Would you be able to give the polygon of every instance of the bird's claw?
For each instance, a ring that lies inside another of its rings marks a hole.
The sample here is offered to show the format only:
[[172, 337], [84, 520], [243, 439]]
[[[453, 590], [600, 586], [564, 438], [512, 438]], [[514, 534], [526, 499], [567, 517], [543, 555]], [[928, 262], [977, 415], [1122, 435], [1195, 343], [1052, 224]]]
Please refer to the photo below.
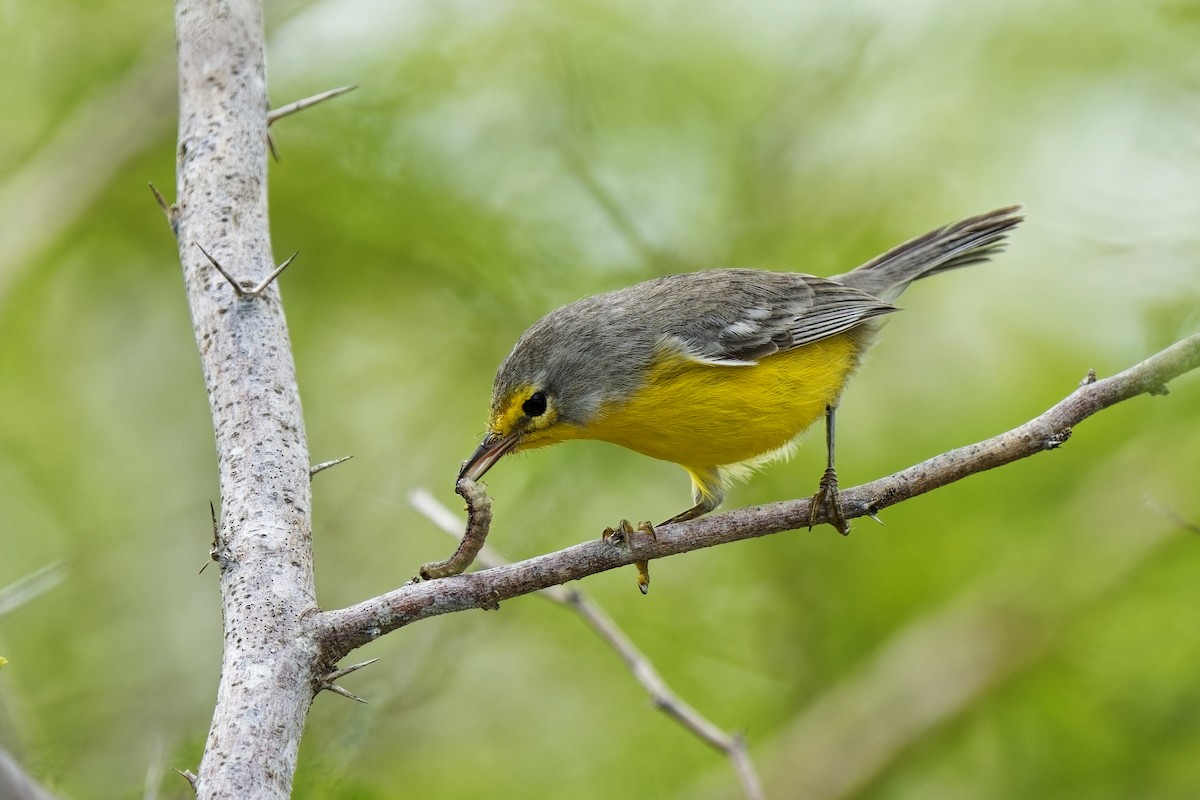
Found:
[[[631, 542], [633, 535], [637, 533], [648, 535], [652, 540], [657, 538], [653, 525], [647, 521], [641, 521], [635, 529], [628, 520], [622, 519], [616, 528], [606, 527], [601, 535], [604, 542], [614, 545]], [[648, 593], [650, 578], [648, 570], [648, 559], [634, 562], [637, 573], [637, 585], [643, 595]]]
[[820, 481], [818, 492], [814, 494], [810, 502], [809, 522], [808, 526], [810, 530], [818, 523], [819, 512], [823, 511], [827, 522], [843, 535], [848, 535], [850, 531], [850, 525], [844, 514], [841, 500], [836, 471], [831, 467], [826, 469]]

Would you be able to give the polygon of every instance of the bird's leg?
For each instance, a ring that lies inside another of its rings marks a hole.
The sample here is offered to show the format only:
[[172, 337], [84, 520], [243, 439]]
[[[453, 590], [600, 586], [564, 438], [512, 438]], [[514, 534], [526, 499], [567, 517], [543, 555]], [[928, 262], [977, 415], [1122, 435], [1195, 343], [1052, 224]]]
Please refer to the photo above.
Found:
[[713, 510], [716, 507], [704, 498], [694, 506], [680, 513], [661, 523], [660, 526], [663, 526], [695, 519]]
[[[616, 545], [631, 541], [632, 537], [635, 533], [641, 533], [656, 539], [654, 528], [649, 521], [640, 522], [635, 530], [628, 520], [622, 519], [616, 529], [610, 528], [605, 528], [602, 534], [602, 538], [605, 542]], [[648, 559], [634, 562], [637, 573], [637, 585], [643, 595], [648, 593], [650, 578], [648, 570]]]
[[829, 523], [842, 535], [848, 535], [850, 527], [844, 515], [840, 498], [837, 474], [835, 468], [835, 416], [836, 406], [826, 405], [827, 467], [820, 481], [818, 492], [814, 494], [810, 502], [809, 530], [816, 524], [819, 509], [824, 510]]
[[[697, 468], [685, 467], [692, 479], [694, 506], [667, 520], [659, 525], [667, 525], [694, 519], [710, 512], [719, 506], [724, 496], [724, 489], [721, 473], [718, 467]], [[649, 536], [652, 540], [656, 539], [655, 527], [648, 521], [640, 522], [636, 529], [626, 520], [621, 520], [616, 529], [606, 528], [602, 535], [603, 541], [616, 545], [626, 542], [631, 542], [633, 534], [640, 533]], [[647, 560], [633, 562], [638, 572], [638, 587], [643, 594], [647, 594], [650, 580]]]
[[684, 467], [692, 481], [694, 506], [659, 524], [668, 525], [695, 519], [708, 513], [720, 506], [724, 496], [724, 484], [721, 472], [719, 467]]

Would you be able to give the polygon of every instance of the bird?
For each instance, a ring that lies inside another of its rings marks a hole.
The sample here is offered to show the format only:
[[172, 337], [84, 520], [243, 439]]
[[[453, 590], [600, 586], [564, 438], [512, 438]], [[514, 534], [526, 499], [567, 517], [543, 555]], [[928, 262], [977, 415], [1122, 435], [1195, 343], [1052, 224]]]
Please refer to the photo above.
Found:
[[848, 272], [829, 277], [745, 268], [723, 268], [663, 276], [575, 301], [546, 314], [523, 333], [498, 368], [492, 387], [486, 436], [461, 467], [458, 477], [479, 481], [503, 456], [578, 439], [601, 440], [683, 467], [691, 479], [693, 504], [659, 526], [695, 519], [719, 507], [731, 482], [792, 451], [798, 436], [823, 417], [826, 424], [827, 466], [811, 505], [810, 529], [822, 509], [826, 519], [843, 535], [850, 530], [839, 499], [835, 462], [835, 413], [848, 379], [855, 373], [887, 316], [899, 310], [893, 303], [912, 281], [986, 261], [1003, 249], [1012, 230], [1025, 219], [1018, 204], [963, 219], [907, 241]]

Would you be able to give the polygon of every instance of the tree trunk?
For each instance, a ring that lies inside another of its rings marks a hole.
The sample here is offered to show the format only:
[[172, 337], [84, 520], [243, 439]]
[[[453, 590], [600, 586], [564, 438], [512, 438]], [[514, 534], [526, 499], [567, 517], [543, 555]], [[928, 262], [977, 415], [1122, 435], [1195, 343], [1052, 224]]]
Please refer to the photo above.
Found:
[[171, 212], [215, 430], [222, 506], [212, 554], [219, 565], [225, 642], [217, 704], [195, 787], [199, 798], [288, 798], [306, 715], [315, 691], [316, 647], [301, 626], [305, 615], [316, 611], [311, 552], [311, 504], [308, 451], [290, 346], [277, 287], [243, 296], [217, 270], [201, 248], [244, 286], [254, 286], [273, 269], [267, 210], [267, 111], [262, 13], [257, 0], [179, 0], [176, 7], [180, 119], [177, 158], [177, 203]]

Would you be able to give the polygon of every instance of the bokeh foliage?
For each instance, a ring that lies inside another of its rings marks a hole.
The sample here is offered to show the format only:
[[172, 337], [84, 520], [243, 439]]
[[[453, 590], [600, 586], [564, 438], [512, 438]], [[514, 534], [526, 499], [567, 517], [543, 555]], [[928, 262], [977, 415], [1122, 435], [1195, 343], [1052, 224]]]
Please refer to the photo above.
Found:
[[[407, 492], [426, 485], [453, 506], [452, 475], [480, 435], [493, 368], [525, 326], [561, 302], [668, 271], [730, 265], [836, 273], [934, 225], [1011, 202], [1026, 202], [1030, 219], [997, 263], [915, 286], [845, 398], [839, 431], [842, 479], [854, 484], [1023, 422], [1068, 392], [1090, 367], [1109, 375], [1199, 327], [1200, 13], [1188, 2], [598, 2], [340, 2], [268, 4], [270, 92], [277, 105], [346, 82], [360, 90], [274, 128], [284, 161], [271, 167], [273, 236], [278, 255], [302, 251], [282, 282], [315, 461], [355, 453], [355, 460], [316, 479], [314, 510], [319, 601], [331, 608], [392, 588], [452, 545], [407, 506]], [[171, 236], [144, 185], [153, 180], [170, 198], [173, 179], [172, 21], [166, 5], [102, 0], [61, 6], [8, 3], [0, 33], [5, 115], [0, 145], [0, 519], [0, 587], [57, 560], [67, 563], [63, 583], [0, 619], [0, 744], [67, 797], [140, 797], [148, 768], [160, 797], [186, 797], [186, 785], [161, 769], [197, 764], [219, 672], [220, 623], [214, 570], [197, 576], [210, 540], [207, 501], [218, 498], [209, 419]], [[631, 572], [598, 576], [584, 585], [643, 646], [676, 689], [721, 725], [746, 731], [773, 797], [787, 797], [809, 753], [788, 748], [796, 721], [928, 618], [991, 596], [997, 621], [1032, 652], [940, 724], [916, 733], [853, 795], [866, 798], [1192, 797], [1200, 780], [1196, 608], [1200, 542], [1172, 518], [1200, 522], [1200, 380], [1187, 376], [1164, 398], [1138, 398], [1085, 423], [1063, 450], [971, 479], [886, 512], [886, 528], [860, 521], [844, 540], [825, 528], [655, 562], [652, 594], [639, 597]], [[569, 614], [533, 598], [408, 628], [361, 651], [384, 660], [348, 681], [371, 705], [318, 697], [302, 749], [297, 797], [648, 797], [737, 796], [725, 763], [650, 708], [617, 660]], [[488, 475], [497, 514], [490, 541], [515, 559], [587, 539], [620, 517], [664, 519], [688, 502], [681, 471], [604, 445], [578, 443], [510, 460]], [[805, 450], [731, 493], [737, 506], [810, 493], [820, 472], [819, 432]], [[897, 711], [883, 706], [862, 734], [888, 730]], [[953, 656], [953, 647], [923, 654], [929, 666]], [[856, 770], [853, 746], [832, 767]]]

